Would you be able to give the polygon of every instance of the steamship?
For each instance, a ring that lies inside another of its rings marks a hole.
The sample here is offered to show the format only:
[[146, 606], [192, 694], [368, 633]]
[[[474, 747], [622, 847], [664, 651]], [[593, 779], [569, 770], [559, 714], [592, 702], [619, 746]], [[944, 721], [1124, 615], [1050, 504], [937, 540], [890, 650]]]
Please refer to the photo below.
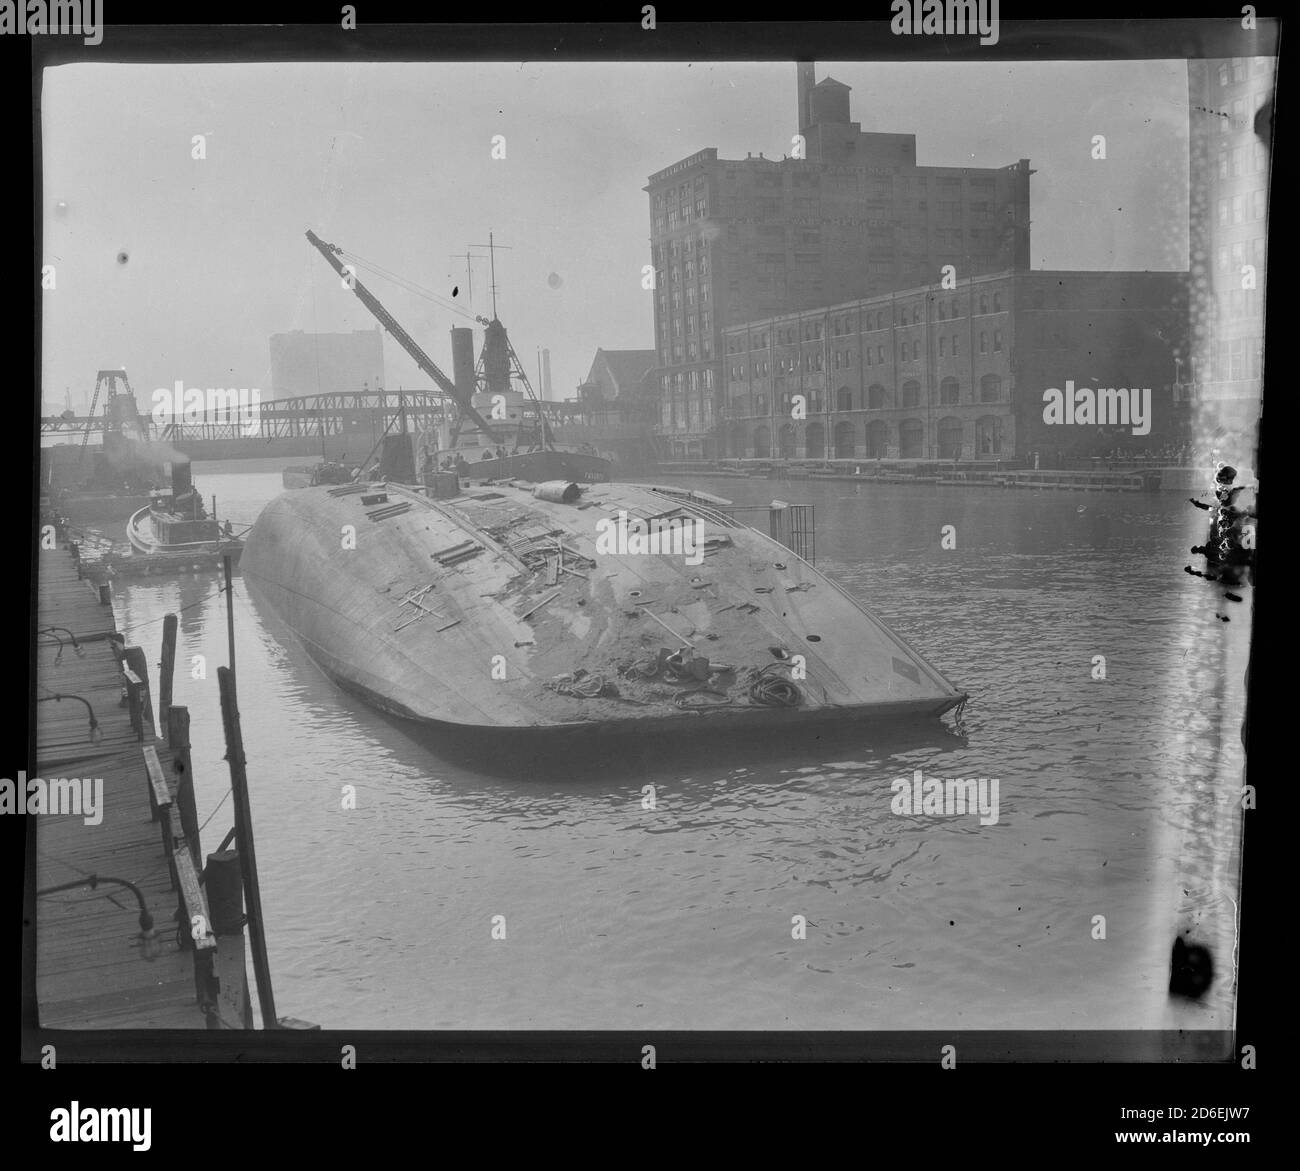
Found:
[[230, 554], [236, 559], [242, 551], [243, 541], [233, 537], [229, 523], [222, 527], [215, 516], [209, 516], [192, 481], [191, 465], [188, 460], [175, 460], [169, 464], [171, 492], [154, 492], [149, 505], [132, 514], [127, 526], [127, 538], [135, 555], [170, 556], [180, 561], [201, 556]]

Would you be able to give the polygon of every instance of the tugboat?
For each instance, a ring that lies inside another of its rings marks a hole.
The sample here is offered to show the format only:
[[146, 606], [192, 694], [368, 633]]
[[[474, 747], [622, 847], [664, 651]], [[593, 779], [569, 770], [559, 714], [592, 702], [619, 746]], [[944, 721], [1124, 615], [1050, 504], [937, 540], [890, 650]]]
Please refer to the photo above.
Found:
[[173, 558], [179, 563], [195, 564], [218, 563], [222, 556], [229, 554], [237, 559], [243, 548], [243, 542], [235, 537], [228, 520], [223, 527], [215, 517], [208, 515], [200, 495], [193, 486], [190, 461], [182, 459], [170, 463], [172, 487], [171, 493], [156, 492], [148, 506], [137, 511], [127, 523], [127, 536], [134, 556]]

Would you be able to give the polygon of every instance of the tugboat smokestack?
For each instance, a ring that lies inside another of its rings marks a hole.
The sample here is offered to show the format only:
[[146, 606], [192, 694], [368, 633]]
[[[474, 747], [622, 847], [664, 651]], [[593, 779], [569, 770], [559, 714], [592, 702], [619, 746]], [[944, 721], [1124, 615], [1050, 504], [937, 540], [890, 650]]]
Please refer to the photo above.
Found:
[[183, 456], [171, 462], [171, 477], [173, 497], [178, 498], [192, 487], [192, 473], [190, 460]]

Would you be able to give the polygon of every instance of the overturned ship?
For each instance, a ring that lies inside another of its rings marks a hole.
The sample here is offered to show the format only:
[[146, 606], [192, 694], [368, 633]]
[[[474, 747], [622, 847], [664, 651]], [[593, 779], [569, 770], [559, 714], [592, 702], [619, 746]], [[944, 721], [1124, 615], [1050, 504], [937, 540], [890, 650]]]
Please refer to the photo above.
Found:
[[[242, 565], [249, 587], [287, 623], [312, 658], [340, 685], [391, 715], [428, 724], [488, 730], [789, 725], [939, 715], [967, 697], [911, 646], [836, 584], [772, 537], [736, 522], [716, 498], [683, 489], [612, 484], [587, 488], [561, 481], [558, 485], [493, 484], [441, 501], [414, 487], [388, 482], [287, 491], [266, 507], [249, 534]], [[655, 553], [606, 538], [617, 525], [692, 536]]]
[[[388, 714], [442, 729], [540, 733], [567, 730], [818, 726], [831, 722], [936, 717], [968, 698], [909, 643], [787, 545], [736, 520], [723, 499], [689, 489], [610, 483], [605, 468], [575, 462], [574, 455], [545, 444], [510, 459], [462, 460], [449, 471], [417, 465], [418, 437], [402, 432], [381, 437], [378, 473], [344, 485], [317, 485], [284, 492], [263, 510], [246, 539], [241, 569], [253, 595], [283, 619], [308, 653], [335, 682]], [[354, 291], [450, 396], [478, 449], [500, 450], [511, 433], [502, 420], [479, 410], [481, 390], [466, 370], [466, 330], [451, 331], [457, 379], [448, 380], [357, 281]], [[312, 241], [337, 268], [334, 251], [313, 237]]]

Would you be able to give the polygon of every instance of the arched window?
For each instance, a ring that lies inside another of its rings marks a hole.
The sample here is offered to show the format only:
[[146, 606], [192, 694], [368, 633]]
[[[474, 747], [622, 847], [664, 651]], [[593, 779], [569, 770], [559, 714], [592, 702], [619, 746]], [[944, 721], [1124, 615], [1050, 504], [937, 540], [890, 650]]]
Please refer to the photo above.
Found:
[[784, 459], [794, 458], [795, 452], [795, 430], [792, 424], [787, 423], [782, 426], [778, 434], [779, 456]]
[[913, 340], [912, 355], [913, 360], [919, 360], [920, 356], [920, 345], [919, 340]]
[[753, 444], [754, 456], [758, 458], [769, 458], [771, 454], [770, 439], [770, 429], [765, 425], [760, 425], [753, 431]]
[[836, 409], [840, 411], [847, 411], [852, 410], [852, 391], [847, 387], [840, 387], [836, 393]]
[[979, 310], [980, 314], [987, 314], [988, 310], [987, 305], [987, 295], [981, 294], [979, 298]]
[[1001, 294], [996, 292], [993, 295], [993, 306], [994, 312], [1000, 312], [1002, 307], [1001, 302]]
[[960, 395], [959, 390], [959, 384], [957, 379], [949, 377], [942, 380], [939, 387], [939, 404], [944, 405], [958, 405]]
[[868, 388], [867, 395], [867, 408], [874, 410], [883, 409], [886, 405], [886, 392], [884, 387], [879, 384], [873, 384]]
[[1001, 401], [1001, 378], [997, 375], [989, 374], [982, 377], [980, 383], [980, 402], [984, 403]]
[[921, 458], [923, 453], [923, 445], [924, 425], [920, 419], [906, 419], [900, 425], [899, 437], [900, 449], [900, 457], [906, 459], [914, 459]]
[[915, 304], [912, 309], [912, 323], [916, 324], [920, 322], [921, 314], [921, 309], [919, 304]]
[[905, 408], [918, 406], [920, 399], [920, 383], [915, 380], [909, 380], [903, 384], [901, 391], [902, 401], [901, 405]]
[[817, 459], [825, 457], [825, 428], [821, 423], [816, 422], [807, 424], [805, 434], [805, 452], [807, 458]]
[[938, 458], [943, 459], [953, 459], [960, 458], [962, 451], [962, 422], [958, 417], [948, 416], [940, 419], [938, 426]]
[[835, 458], [842, 459], [854, 458], [855, 452], [855, 429], [853, 423], [849, 421], [840, 421], [834, 429], [834, 450]]
[[899, 362], [906, 362], [908, 359], [908, 349], [906, 341], [900, 343], [899, 352]]
[[987, 333], [981, 330], [979, 344], [979, 352], [982, 354], [987, 352]]
[[869, 424], [867, 428], [866, 453], [867, 458], [883, 458], [887, 456], [889, 429], [887, 424], [879, 419]]

